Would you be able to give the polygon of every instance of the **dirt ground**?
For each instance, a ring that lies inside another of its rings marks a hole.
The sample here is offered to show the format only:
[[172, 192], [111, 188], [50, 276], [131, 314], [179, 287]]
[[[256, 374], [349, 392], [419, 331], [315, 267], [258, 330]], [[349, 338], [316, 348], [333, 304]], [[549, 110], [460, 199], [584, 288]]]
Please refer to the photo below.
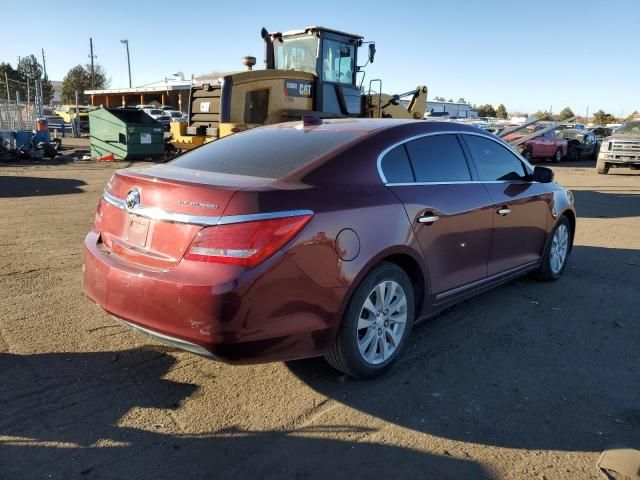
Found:
[[0, 479], [54, 478], [280, 478], [567, 479], [601, 478], [595, 464], [601, 450], [618, 443], [640, 450], [640, 171], [615, 170], [608, 176], [596, 175], [592, 163], [562, 164], [556, 168], [556, 180], [574, 190], [579, 216], [575, 247], [562, 280], [545, 284], [525, 277], [457, 306], [415, 329], [410, 345], [399, 364], [386, 377], [366, 382], [353, 381], [331, 370], [321, 359], [234, 367], [163, 347], [121, 326], [84, 297], [81, 290], [82, 240], [92, 223], [98, 196], [117, 165], [78, 162], [51, 166], [0, 166]]

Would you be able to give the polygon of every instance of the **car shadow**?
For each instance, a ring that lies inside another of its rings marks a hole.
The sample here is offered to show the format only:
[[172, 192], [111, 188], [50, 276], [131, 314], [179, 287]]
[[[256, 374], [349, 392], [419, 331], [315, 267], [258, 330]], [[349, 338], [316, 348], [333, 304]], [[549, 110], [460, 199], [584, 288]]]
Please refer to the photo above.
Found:
[[214, 424], [210, 433], [197, 435], [161, 432], [164, 425], [148, 425], [143, 429], [118, 424], [126, 414], [140, 408], [161, 409], [167, 412], [166, 422], [177, 430], [170, 413], [197, 391], [196, 385], [163, 379], [177, 361], [161, 349], [143, 348], [120, 351], [84, 353], [56, 353], [21, 355], [0, 352], [0, 478], [274, 478], [358, 478], [384, 475], [388, 478], [492, 478], [484, 468], [472, 460], [455, 458], [449, 454], [437, 455], [383, 444], [337, 440], [321, 436], [342, 432], [362, 433], [363, 428], [335, 425], [291, 430], [253, 431], [230, 428], [217, 431]]
[[[576, 161], [567, 161], [563, 160], [561, 163], [545, 162], [544, 158], [538, 161], [533, 161], [532, 164], [539, 164], [543, 166], [552, 167], [553, 169], [560, 168], [560, 169], [567, 168], [580, 168], [593, 169], [593, 174], [597, 175], [595, 170], [596, 166], [596, 161], [591, 159], [584, 159]], [[607, 175], [635, 176], [640, 178], [640, 172], [632, 170], [627, 167], [619, 167], [621, 168], [611, 167]]]
[[579, 160], [563, 160], [562, 162], [558, 163], [541, 159], [532, 163], [538, 164], [549, 167], [556, 168], [593, 168], [595, 172], [596, 161], [592, 159], [588, 158], [584, 158]]
[[85, 181], [74, 179], [33, 177], [17, 176], [8, 176], [0, 175], [0, 198], [30, 197], [67, 194], [83, 193], [82, 186], [87, 185]]
[[371, 381], [349, 380], [329, 368], [321, 358], [291, 362], [286, 365], [300, 379], [316, 391], [349, 407], [409, 429], [452, 440], [514, 449], [598, 452], [613, 442], [640, 448], [640, 406], [637, 399], [640, 380], [638, 302], [640, 287], [640, 251], [575, 246], [563, 278], [554, 283], [541, 282], [525, 277], [464, 302], [417, 326], [406, 351], [393, 369], [381, 378]]
[[639, 193], [631, 193], [627, 190], [625, 191], [603, 191], [581, 190], [572, 190], [574, 195], [577, 212], [579, 217], [586, 218], [619, 218], [640, 216], [640, 189], [634, 190]]

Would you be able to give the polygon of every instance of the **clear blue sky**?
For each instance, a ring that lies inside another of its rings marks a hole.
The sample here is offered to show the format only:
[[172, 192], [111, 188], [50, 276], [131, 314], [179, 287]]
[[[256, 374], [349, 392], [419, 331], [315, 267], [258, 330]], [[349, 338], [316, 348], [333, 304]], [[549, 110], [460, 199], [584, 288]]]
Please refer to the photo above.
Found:
[[283, 31], [311, 25], [321, 25], [364, 35], [367, 40], [376, 40], [377, 54], [374, 64], [367, 67], [367, 78], [383, 78], [383, 92], [401, 93], [423, 83], [428, 86], [430, 99], [437, 95], [455, 99], [462, 96], [475, 103], [504, 103], [508, 110], [533, 111], [553, 107], [554, 113], [568, 105], [577, 113], [583, 113], [588, 105], [591, 113], [601, 108], [616, 115], [640, 108], [640, 0], [526, 1], [382, 1], [259, 1], [215, 2], [151, 0], [85, 0], [25, 1], [3, 0], [3, 22], [0, 44], [0, 60], [15, 64], [18, 57], [45, 50], [50, 79], [61, 80], [71, 66], [88, 62], [89, 37], [93, 37], [97, 61], [105, 67], [113, 87], [127, 86], [126, 56], [120, 39], [130, 39], [133, 84], [137, 85], [157, 81], [178, 70], [188, 75], [242, 69], [240, 58], [244, 55], [256, 55], [261, 66], [263, 46], [259, 33], [263, 25], [271, 31]]

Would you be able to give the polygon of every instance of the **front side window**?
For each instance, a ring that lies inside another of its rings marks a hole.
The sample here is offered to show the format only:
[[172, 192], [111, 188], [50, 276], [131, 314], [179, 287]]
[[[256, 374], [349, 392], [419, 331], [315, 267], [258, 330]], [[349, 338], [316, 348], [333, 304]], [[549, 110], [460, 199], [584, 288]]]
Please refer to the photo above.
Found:
[[354, 46], [343, 43], [334, 40], [324, 39], [323, 46], [322, 77], [323, 81], [347, 84], [353, 84], [355, 52]]
[[317, 41], [317, 37], [304, 34], [287, 37], [283, 37], [280, 42], [278, 39], [274, 43], [275, 68], [282, 70], [292, 70], [316, 74]]
[[454, 134], [446, 134], [422, 137], [405, 143], [415, 175], [416, 182], [450, 182], [471, 181], [471, 176], [467, 162], [459, 142]]
[[480, 181], [497, 181], [522, 180], [527, 174], [523, 164], [518, 157], [511, 152], [505, 147], [496, 142], [479, 136], [471, 135], [465, 135], [465, 141], [473, 158], [477, 168]]

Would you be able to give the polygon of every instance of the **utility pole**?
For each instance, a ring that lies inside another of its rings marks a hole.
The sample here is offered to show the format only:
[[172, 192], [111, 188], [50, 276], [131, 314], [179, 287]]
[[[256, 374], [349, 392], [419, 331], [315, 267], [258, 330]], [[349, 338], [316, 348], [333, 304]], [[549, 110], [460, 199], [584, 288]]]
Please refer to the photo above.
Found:
[[589, 115], [589, 106], [587, 106], [586, 109], [586, 114], [585, 123], [587, 123], [588, 125]]
[[45, 53], [43, 48], [42, 49], [43, 70], [43, 74], [45, 79], [47, 79], [46, 64]]
[[121, 43], [125, 44], [126, 48], [127, 58], [128, 69], [129, 81], [129, 88], [132, 88], [131, 72], [130, 61], [129, 47], [129, 43], [128, 39], [124, 39], [120, 41], [122, 42]]
[[95, 89], [95, 75], [94, 58], [98, 58], [94, 55], [93, 50], [93, 46], [92, 39], [90, 36], [90, 57], [89, 55], [91, 62], [91, 81], [92, 89]]
[[7, 92], [7, 99], [8, 105], [10, 102], [10, 97], [9, 82], [7, 73], [5, 70], [5, 81]]

